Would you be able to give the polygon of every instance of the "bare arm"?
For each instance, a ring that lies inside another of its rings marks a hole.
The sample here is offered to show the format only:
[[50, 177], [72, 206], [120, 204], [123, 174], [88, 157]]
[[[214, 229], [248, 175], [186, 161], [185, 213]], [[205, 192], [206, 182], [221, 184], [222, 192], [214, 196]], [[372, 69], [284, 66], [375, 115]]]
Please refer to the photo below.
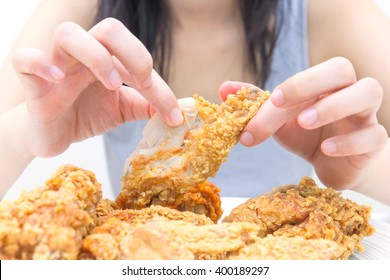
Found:
[[76, 1], [58, 0], [56, 1], [43, 1], [37, 10], [29, 20], [20, 34], [0, 71], [0, 145], [0, 197], [4, 194], [7, 189], [15, 180], [34, 157], [27, 148], [26, 137], [27, 139], [26, 131], [27, 121], [26, 106], [24, 102], [24, 95], [23, 88], [12, 66], [12, 58], [14, 50], [24, 47], [34, 47], [49, 52], [51, 40], [55, 29], [59, 24], [65, 21], [72, 21], [76, 22], [88, 29], [92, 25], [96, 12], [97, 0]]

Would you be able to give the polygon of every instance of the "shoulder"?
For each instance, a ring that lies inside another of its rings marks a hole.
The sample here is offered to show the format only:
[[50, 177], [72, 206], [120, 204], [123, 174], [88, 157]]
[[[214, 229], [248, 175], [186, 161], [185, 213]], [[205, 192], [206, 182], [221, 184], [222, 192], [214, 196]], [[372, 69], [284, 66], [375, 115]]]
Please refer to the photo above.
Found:
[[49, 23], [55, 23], [67, 21], [72, 21], [77, 23], [85, 28], [89, 28], [94, 22], [97, 12], [99, 4], [99, 0], [85, 0], [81, 1], [77, 0], [58, 0], [54, 1], [50, 0], [43, 0], [33, 16], [32, 20], [38, 21], [40, 19], [44, 20]]
[[310, 57], [313, 65], [330, 57], [342, 55], [353, 60], [366, 51], [373, 50], [365, 48], [371, 43], [381, 42], [386, 44], [390, 44], [390, 38], [386, 42], [383, 37], [390, 31], [390, 23], [388, 19], [373, 0], [361, 0], [357, 1], [343, 0], [328, 0], [326, 1], [308, 0], [308, 28]]

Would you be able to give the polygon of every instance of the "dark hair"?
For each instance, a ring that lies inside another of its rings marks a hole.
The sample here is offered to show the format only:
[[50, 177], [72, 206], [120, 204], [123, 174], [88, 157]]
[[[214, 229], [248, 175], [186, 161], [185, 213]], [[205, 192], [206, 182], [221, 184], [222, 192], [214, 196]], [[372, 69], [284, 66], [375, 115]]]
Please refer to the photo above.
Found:
[[[147, 48], [152, 55], [157, 64], [159, 73], [166, 79], [169, 72], [169, 67], [171, 44], [170, 12], [168, 6], [164, 0], [100, 0], [97, 22], [107, 17], [113, 17], [121, 21]], [[278, 1], [274, 0], [239, 0], [247, 41], [248, 64], [256, 75], [258, 85], [264, 85], [270, 71], [273, 50], [276, 40], [278, 32], [276, 26], [276, 8]]]

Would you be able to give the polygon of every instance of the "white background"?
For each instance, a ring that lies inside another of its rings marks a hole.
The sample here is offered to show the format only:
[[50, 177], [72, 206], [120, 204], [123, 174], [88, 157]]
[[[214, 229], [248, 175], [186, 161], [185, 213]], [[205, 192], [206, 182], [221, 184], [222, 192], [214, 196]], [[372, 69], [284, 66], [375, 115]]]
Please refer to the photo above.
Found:
[[[110, 198], [114, 198], [115, 196], [109, 187], [109, 183], [103, 145], [101, 136], [98, 136], [72, 145], [66, 152], [59, 156], [48, 159], [43, 159], [37, 158], [32, 162], [6, 195], [7, 200], [17, 197], [22, 190], [35, 188], [43, 184], [60, 164], [70, 163], [92, 171], [96, 174], [98, 179], [103, 185], [103, 191], [104, 197]], [[2, 64], [6, 56], [24, 23], [39, 4], [41, 0], [0, 0], [0, 64]], [[373, 212], [390, 213], [389, 208], [368, 198], [352, 192], [346, 192], [345, 195], [358, 202], [374, 205]], [[377, 0], [376, 2], [382, 7], [384, 12], [390, 16], [390, 0]]]

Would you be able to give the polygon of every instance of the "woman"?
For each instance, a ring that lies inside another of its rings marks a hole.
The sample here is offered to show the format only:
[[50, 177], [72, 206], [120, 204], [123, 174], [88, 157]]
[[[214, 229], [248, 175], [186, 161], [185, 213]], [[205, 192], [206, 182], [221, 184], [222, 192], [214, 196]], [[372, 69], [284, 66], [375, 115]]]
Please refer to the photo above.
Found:
[[[385, 75], [390, 62], [389, 22], [370, 1], [360, 1], [353, 7], [346, 1], [307, 1], [252, 1], [223, 0], [213, 1], [169, 0], [149, 3], [145, 1], [103, 1], [100, 11], [96, 1], [79, 2], [63, 1], [54, 5], [46, 0], [28, 26], [41, 32], [32, 39], [22, 33], [19, 46], [33, 45], [34, 49], [22, 49], [13, 55], [13, 65], [23, 84], [25, 94], [10, 67], [6, 65], [0, 82], [5, 90], [1, 110], [1, 157], [7, 160], [7, 166], [2, 166], [2, 189], [6, 189], [34, 156], [51, 156], [61, 153], [73, 142], [110, 131], [105, 137], [114, 187], [118, 185], [124, 159], [138, 141], [142, 125], [138, 122], [119, 127], [123, 123], [148, 118], [154, 109], [170, 125], [176, 126], [182, 121], [173, 92], [178, 99], [198, 92], [211, 101], [218, 102], [217, 88], [222, 99], [242, 86], [242, 82], [221, 82], [231, 80], [256, 84], [273, 91], [271, 98], [243, 131], [240, 140], [244, 146], [257, 146], [250, 149], [238, 145], [214, 181], [222, 190], [222, 195], [253, 196], [261, 193], [273, 186], [296, 181], [300, 176], [309, 174], [312, 164], [323, 184], [340, 189], [353, 189], [390, 204], [389, 190], [385, 185], [390, 152], [386, 130], [390, 129], [390, 117], [385, 113], [390, 105], [389, 97], [385, 93], [390, 91], [390, 83]], [[156, 27], [155, 36], [145, 36], [144, 29], [153, 31]], [[20, 126], [14, 127], [15, 120], [19, 120]], [[156, 26], [150, 22], [156, 16]], [[119, 21], [105, 16], [119, 17]], [[127, 24], [135, 36], [123, 24]]]

